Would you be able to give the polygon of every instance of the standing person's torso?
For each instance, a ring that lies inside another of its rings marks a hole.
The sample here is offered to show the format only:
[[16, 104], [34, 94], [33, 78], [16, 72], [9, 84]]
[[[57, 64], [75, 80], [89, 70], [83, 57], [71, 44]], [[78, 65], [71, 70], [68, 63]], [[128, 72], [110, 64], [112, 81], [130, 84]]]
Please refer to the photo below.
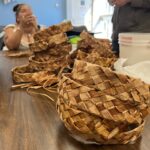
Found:
[[115, 8], [112, 20], [113, 24], [113, 38], [117, 38], [118, 33], [125, 32], [150, 32], [150, 9], [130, 7], [132, 6], [129, 4], [128, 4], [122, 7], [115, 7]]

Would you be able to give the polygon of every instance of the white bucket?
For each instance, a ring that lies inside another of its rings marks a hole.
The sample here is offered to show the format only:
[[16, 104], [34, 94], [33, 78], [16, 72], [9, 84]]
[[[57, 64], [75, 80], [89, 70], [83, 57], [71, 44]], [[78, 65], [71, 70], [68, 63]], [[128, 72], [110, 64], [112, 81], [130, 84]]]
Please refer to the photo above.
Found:
[[150, 33], [120, 33], [119, 36], [120, 53], [120, 58], [127, 58], [126, 64], [124, 65], [132, 65], [142, 61], [149, 60], [150, 60]]

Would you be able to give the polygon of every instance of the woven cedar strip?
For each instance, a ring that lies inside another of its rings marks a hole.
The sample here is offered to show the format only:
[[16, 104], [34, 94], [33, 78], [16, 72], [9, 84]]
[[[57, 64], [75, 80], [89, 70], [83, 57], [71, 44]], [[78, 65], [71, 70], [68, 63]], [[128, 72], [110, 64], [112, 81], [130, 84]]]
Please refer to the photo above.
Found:
[[116, 60], [116, 58], [108, 58], [102, 57], [98, 54], [100, 53], [94, 52], [93, 51], [90, 53], [86, 53], [79, 50], [78, 50], [76, 58], [79, 60], [87, 61], [87, 62], [99, 65], [103, 67], [109, 67], [109, 68], [113, 67], [113, 65]]
[[50, 47], [54, 47], [56, 45], [64, 43], [68, 41], [68, 39], [67, 35], [63, 33], [60, 33], [52, 36], [48, 36], [46, 39], [42, 39], [42, 38], [38, 41], [36, 41], [33, 43], [29, 45], [31, 50], [31, 51], [36, 52], [45, 51]]
[[48, 39], [48, 46], [51, 47], [54, 45], [57, 45], [68, 41], [68, 38], [66, 34], [64, 33], [58, 33], [60, 34], [56, 34], [52, 36], [49, 36]]
[[76, 58], [80, 60], [85, 59], [88, 55], [88, 53], [84, 52], [79, 49], [77, 51]]
[[72, 45], [69, 43], [65, 42], [65, 43], [58, 44], [51, 48], [47, 48], [49, 49], [47, 50], [49, 54], [49, 55], [59, 57], [66, 55], [67, 55], [71, 52], [72, 48]]
[[49, 27], [41, 31], [37, 32], [34, 36], [34, 40], [37, 41], [42, 40], [40, 39], [47, 40], [47, 37], [52, 36], [56, 34], [62, 33], [62, 31], [59, 27], [55, 26], [50, 26], [52, 27]]
[[[58, 79], [54, 73], [49, 71], [42, 71], [44, 72], [40, 72], [33, 74], [32, 78], [32, 82], [36, 83], [37, 84], [43, 86], [44, 84], [46, 88], [48, 85], [49, 85], [47, 81], [49, 80], [49, 84], [50, 82], [51, 84], [52, 80], [55, 80], [55, 82], [58, 82]], [[50, 81], [51, 79], [51, 83]], [[45, 84], [46, 82], [46, 86]]]
[[[130, 103], [130, 105], [135, 105], [138, 103], [140, 103], [140, 105], [138, 106], [143, 113], [143, 116], [145, 113], [145, 115], [149, 113], [149, 95], [150, 97], [148, 85], [141, 81], [133, 78], [132, 77], [130, 81], [128, 76], [120, 75], [113, 73], [113, 71], [110, 75], [110, 70], [108, 69], [102, 68], [105, 69], [105, 73], [104, 72], [103, 70], [96, 70], [98, 71], [93, 70], [94, 67], [91, 63], [91, 68], [86, 69], [86, 64], [83, 64], [86, 62], [82, 62], [78, 67], [78, 69], [75, 65], [74, 69], [76, 69], [77, 74], [73, 74], [75, 78], [78, 78], [78, 82], [82, 83], [84, 86], [85, 84], [91, 87], [95, 87], [96, 84], [96, 89], [98, 89], [102, 91], [102, 93], [115, 96], [118, 99], [122, 100], [126, 103]], [[91, 74], [87, 74], [89, 73], [84, 70], [88, 70], [91, 71]], [[117, 77], [119, 77], [122, 82], [120, 85], [119, 81], [120, 82]], [[107, 80], [107, 77], [108, 76], [110, 78], [111, 76], [111, 80]], [[101, 74], [102, 78], [101, 80], [100, 76]], [[115, 78], [115, 82], [113, 82], [114, 80]], [[99, 68], [99, 66], [96, 67]], [[97, 74], [96, 75], [96, 76], [93, 75]], [[142, 107], [143, 109], [143, 110], [141, 109]], [[91, 76], [92, 73], [92, 78]], [[105, 79], [106, 81], [103, 80]], [[93, 81], [94, 79], [94, 83]], [[145, 111], [144, 109], [145, 107]]]
[[116, 58], [115, 57], [112, 51], [107, 49], [108, 48], [104, 46], [103, 43], [94, 45], [90, 39], [89, 41], [87, 40], [88, 41], [82, 40], [78, 42], [77, 49], [79, 49], [84, 52], [89, 53], [91, 53], [93, 51], [98, 52], [101, 57], [110, 58], [114, 58], [112, 57]]
[[149, 104], [149, 95], [150, 97], [149, 90], [149, 86], [143, 82], [138, 79], [135, 79], [125, 75], [118, 74], [112, 71], [107, 68], [104, 68], [97, 65], [92, 64], [82, 61], [76, 60], [72, 73], [72, 77], [77, 80], [79, 80], [81, 84], [87, 85], [91, 87], [93, 87], [107, 94], [112, 95], [124, 101], [130, 101], [134, 103], [140, 103], [144, 101], [145, 102], [147, 101]]
[[51, 56], [55, 56], [58, 57], [69, 54], [70, 53], [72, 49], [72, 45], [70, 43], [66, 42], [64, 43], [63, 43], [55, 45], [55, 47], [53, 48], [49, 48], [48, 51]]
[[[120, 98], [122, 100], [126, 101], [128, 100], [134, 103], [140, 103], [141, 101], [145, 101], [147, 100], [149, 95], [148, 92], [148, 86], [142, 84], [136, 87], [136, 88], [132, 86], [130, 82], [126, 84], [115, 85], [113, 81], [105, 79], [105, 80], [104, 82], [101, 78], [106, 78], [103, 75], [100, 79], [99, 76], [94, 76], [91, 80], [91, 77], [90, 79], [88, 73], [85, 73], [85, 77], [88, 77], [79, 81], [82, 84], [87, 84], [91, 87], [95, 87], [95, 88], [100, 90], [102, 92], [107, 93], [105, 94], [115, 95], [115, 97]], [[144, 95], [140, 90], [138, 89], [142, 89], [144, 91]], [[83, 74], [78, 74], [78, 76], [83, 77]], [[141, 95], [138, 94], [142, 93], [141, 94]], [[132, 100], [135, 99], [135, 101]], [[98, 83], [97, 85], [95, 84]]]
[[47, 39], [47, 37], [57, 34], [61, 33], [62, 32], [66, 32], [72, 29], [73, 28], [71, 22], [69, 21], [61, 23], [60, 24], [51, 26], [48, 28], [38, 32], [34, 35], [34, 39], [35, 41], [39, 41], [41, 39]]
[[43, 68], [43, 70], [46, 70], [54, 72], [65, 66], [67, 66], [67, 56], [59, 58], [55, 59], [57, 58], [51, 58], [51, 59], [47, 61], [43, 61], [42, 57], [41, 59], [42, 61], [41, 62], [39, 61], [34, 60], [35, 57], [33, 56], [29, 58], [30, 65], [33, 67], [39, 66], [37, 67]]
[[43, 60], [43, 58], [47, 60], [51, 58], [52, 56], [52, 58], [56, 57], [54, 58], [62, 57], [66, 55], [68, 55], [72, 48], [72, 45], [69, 43], [63, 43], [61, 44], [53, 46], [55, 47], [49, 48], [48, 47], [47, 51], [43, 51], [34, 53], [35, 59], [35, 60], [40, 61], [41, 57]]
[[34, 43], [29, 44], [30, 49], [32, 52], [36, 52], [43, 51], [47, 50], [48, 46], [48, 42], [47, 39], [40, 39], [39, 41], [35, 41]]
[[[49, 86], [49, 83], [52, 83], [54, 81], [56, 83], [58, 82], [58, 78], [57, 77], [54, 73], [55, 72], [46, 71], [42, 70], [44, 71], [36, 70], [38, 71], [33, 70], [35, 71], [28, 69], [32, 67], [29, 65], [25, 65], [27, 66], [22, 66], [14, 68], [12, 71], [12, 75], [14, 83], [33, 83], [37, 85], [41, 85], [41, 86], [45, 85], [45, 87]], [[50, 80], [51, 78], [51, 82]]]
[[86, 111], [89, 113], [94, 114], [100, 117], [118, 122], [135, 123], [141, 123], [142, 119], [143, 120], [140, 110], [138, 110], [136, 105], [134, 106], [129, 105], [124, 103], [116, 98], [108, 95], [103, 95], [98, 93], [98, 91], [88, 87], [80, 85], [64, 75], [62, 79], [59, 84], [59, 94], [66, 100], [67, 100], [69, 105], [71, 105], [75, 106], [79, 109]]
[[57, 110], [59, 114], [61, 119], [64, 123], [66, 127], [73, 135], [78, 136], [84, 141], [97, 142], [95, 143], [104, 144], [127, 144], [127, 143], [135, 141], [140, 135], [143, 130], [144, 123], [143, 123], [136, 128], [123, 128], [123, 129], [127, 129], [126, 132], [122, 130], [123, 125], [124, 126], [123, 124], [118, 127], [118, 124], [116, 124], [113, 122], [108, 121], [92, 115], [86, 112], [79, 110], [75, 107], [72, 107], [67, 104], [66, 103], [62, 97], [61, 99], [60, 95], [57, 102]]
[[35, 56], [33, 56], [29, 57], [29, 62], [33, 63], [31, 62], [37, 63], [37, 66], [39, 64], [43, 64], [56, 63], [56, 64], [61, 61], [67, 58], [66, 57], [66, 56], [57, 57], [53, 56], [51, 56], [47, 55], [47, 53], [41, 57], [37, 56], [39, 57]]
[[54, 72], [65, 66], [67, 66], [68, 60], [67, 62], [68, 58], [68, 55], [71, 50], [71, 44], [67, 43], [63, 43], [63, 44], [56, 45], [54, 48], [50, 48], [46, 51], [36, 52], [35, 55], [30, 57], [29, 60], [31, 66], [32, 64], [32, 67], [36, 67], [37, 66], [41, 68], [43, 68], [43, 70], [45, 70], [54, 71]]
[[101, 57], [108, 57], [106, 58], [110, 57], [111, 58], [116, 56], [113, 54], [111, 46], [109, 41], [107, 40], [102, 40], [94, 38], [93, 36], [86, 32], [82, 32], [80, 35], [80, 36], [82, 40], [78, 42], [78, 49], [80, 49], [85, 52], [89, 52], [89, 53], [93, 51], [94, 48], [95, 50], [95, 51], [99, 53]]
[[33, 67], [29, 64], [28, 64], [26, 65], [25, 65], [13, 68], [11, 71], [12, 73], [13, 81], [16, 83], [20, 83], [31, 82], [32, 80], [32, 78], [31, 78], [33, 74], [42, 70], [43, 69], [36, 66], [37, 67]]

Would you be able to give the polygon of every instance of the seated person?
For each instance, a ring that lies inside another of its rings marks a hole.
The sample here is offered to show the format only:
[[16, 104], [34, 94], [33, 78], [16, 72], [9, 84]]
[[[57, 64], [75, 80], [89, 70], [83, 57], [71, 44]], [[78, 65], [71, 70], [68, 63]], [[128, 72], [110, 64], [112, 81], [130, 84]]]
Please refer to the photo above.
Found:
[[16, 18], [16, 24], [12, 24], [8, 25], [4, 28], [5, 33], [4, 37], [4, 41], [5, 47], [4, 46], [3, 50], [24, 50], [29, 49], [29, 43], [30, 43], [34, 42], [33, 35], [39, 30], [39, 26], [38, 26], [36, 18], [33, 14], [31, 7], [26, 4], [16, 4], [18, 5], [14, 6], [13, 11], [15, 12]]

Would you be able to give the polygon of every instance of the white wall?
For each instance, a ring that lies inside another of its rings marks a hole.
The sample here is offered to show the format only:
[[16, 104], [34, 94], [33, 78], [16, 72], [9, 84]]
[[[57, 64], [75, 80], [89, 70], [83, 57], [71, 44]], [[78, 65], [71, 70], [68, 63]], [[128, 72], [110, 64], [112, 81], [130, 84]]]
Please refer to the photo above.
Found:
[[93, 30], [96, 32], [100, 32], [102, 33], [97, 36], [97, 37], [102, 38], [109, 38], [109, 39], [111, 38], [112, 30], [112, 25], [111, 20], [113, 12], [113, 7], [109, 5], [110, 4], [106, 1], [108, 0], [94, 0], [93, 15]]
[[91, 4], [92, 0], [65, 0], [67, 1], [66, 5], [67, 3], [67, 19], [72, 21], [72, 23], [74, 26], [85, 25], [86, 25], [86, 26], [90, 31], [91, 25]]
[[[104, 38], [111, 38], [112, 30], [112, 25], [111, 20], [113, 11], [113, 7], [112, 7], [108, 4], [107, 0], [66, 0], [67, 14], [67, 19], [72, 21], [73, 25], [87, 25], [85, 26], [89, 29], [88, 30], [96, 32], [102, 32], [99, 34], [97, 34], [97, 37]], [[92, 7], [92, 1], [94, 2]]]

